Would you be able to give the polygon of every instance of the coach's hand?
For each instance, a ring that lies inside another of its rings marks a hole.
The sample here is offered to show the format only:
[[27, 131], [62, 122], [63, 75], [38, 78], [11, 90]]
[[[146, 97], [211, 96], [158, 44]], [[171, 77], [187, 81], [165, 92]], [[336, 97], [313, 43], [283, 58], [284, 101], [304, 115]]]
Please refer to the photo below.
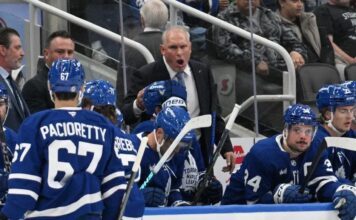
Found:
[[226, 161], [226, 165], [227, 164], [224, 168], [223, 166], [223, 172], [228, 172], [232, 173], [235, 167], [235, 156], [233, 152], [231, 151], [224, 153], [224, 157]]

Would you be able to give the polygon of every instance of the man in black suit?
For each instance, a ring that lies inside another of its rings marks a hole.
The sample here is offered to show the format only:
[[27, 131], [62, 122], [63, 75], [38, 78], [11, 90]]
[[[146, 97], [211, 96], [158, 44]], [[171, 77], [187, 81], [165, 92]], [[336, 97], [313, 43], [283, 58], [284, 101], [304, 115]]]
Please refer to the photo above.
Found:
[[30, 115], [29, 110], [16, 84], [13, 80], [11, 75], [12, 71], [19, 68], [24, 55], [24, 51], [23, 51], [20, 37], [17, 31], [11, 28], [4, 28], [0, 30], [0, 81], [6, 85], [8, 92], [10, 100], [9, 105], [9, 111], [7, 117], [5, 121], [5, 126], [17, 131], [20, 125], [25, 118]]
[[67, 31], [60, 30], [52, 33], [47, 39], [45, 44], [44, 55], [43, 59], [40, 59], [37, 66], [37, 74], [32, 78], [26, 82], [22, 90], [22, 95], [28, 106], [31, 112], [34, 113], [43, 110], [54, 108], [54, 104], [51, 99], [49, 92], [47, 83], [48, 79], [48, 73], [53, 61], [54, 61], [60, 58], [73, 58], [74, 54], [74, 41], [71, 36]]
[[[199, 115], [210, 114], [219, 110], [216, 91], [216, 87], [209, 67], [202, 63], [190, 60], [191, 52], [191, 43], [189, 39], [189, 34], [185, 28], [180, 26], [172, 26], [163, 33], [162, 39], [162, 43], [160, 47], [163, 57], [157, 61], [144, 66], [134, 73], [131, 78], [131, 85], [124, 101], [124, 105], [122, 111], [126, 124], [133, 124], [139, 121], [148, 119], [143, 102], [143, 95], [144, 87], [155, 81], [173, 79], [178, 79], [183, 82], [187, 90], [187, 106], [191, 117], [195, 117]], [[202, 128], [199, 133], [201, 146], [204, 159], [205, 165], [209, 165], [209, 159], [212, 155], [211, 142], [211, 128]], [[227, 161], [227, 165], [225, 171], [232, 171], [234, 167], [234, 155], [232, 151], [232, 145], [228, 137], [221, 152]], [[216, 119], [215, 138], [215, 143], [217, 144], [226, 125], [218, 113]]]

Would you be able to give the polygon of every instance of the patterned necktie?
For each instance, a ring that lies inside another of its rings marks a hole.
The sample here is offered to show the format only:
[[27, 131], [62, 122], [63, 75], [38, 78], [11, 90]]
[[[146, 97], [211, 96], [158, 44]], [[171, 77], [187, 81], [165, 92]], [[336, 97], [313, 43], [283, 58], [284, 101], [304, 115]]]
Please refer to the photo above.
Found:
[[175, 78], [181, 85], [185, 87], [184, 76], [185, 72], [177, 72], [175, 76]]

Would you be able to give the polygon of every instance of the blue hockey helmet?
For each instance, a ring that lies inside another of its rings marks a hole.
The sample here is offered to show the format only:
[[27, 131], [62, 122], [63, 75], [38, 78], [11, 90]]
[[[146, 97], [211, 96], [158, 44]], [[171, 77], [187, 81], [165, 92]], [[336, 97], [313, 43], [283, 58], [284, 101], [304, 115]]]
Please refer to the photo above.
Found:
[[354, 95], [355, 97], [356, 95], [356, 81], [346, 81], [340, 85], [347, 87]]
[[330, 101], [329, 106], [333, 112], [336, 108], [342, 106], [354, 106], [355, 104], [356, 98], [354, 93], [347, 87], [341, 85], [337, 85], [334, 89], [330, 94]]
[[155, 113], [155, 109], [157, 106], [161, 106], [164, 101], [171, 97], [178, 97], [184, 100], [185, 101], [187, 97], [187, 93], [185, 87], [181, 85], [181, 84], [174, 80], [166, 80], [164, 81], [158, 81], [154, 82], [146, 87], [144, 91], [144, 95], [143, 100], [146, 111], [147, 114], [151, 115]]
[[6, 86], [2, 83], [0, 83], [0, 101], [8, 102], [8, 92]]
[[328, 85], [326, 86], [325, 86], [320, 89], [319, 90], [316, 97], [316, 103], [317, 107], [319, 110], [320, 111], [325, 108], [329, 108], [330, 106], [330, 96], [333, 91], [334, 91], [335, 87], [335, 85]]
[[84, 84], [85, 74], [84, 70], [81, 64], [78, 60], [74, 59], [59, 59], [54, 61], [49, 71], [49, 75], [48, 77], [50, 85], [50, 90], [53, 92], [78, 92], [83, 84]]
[[[189, 113], [184, 109], [180, 107], [171, 106], [173, 107], [168, 107], [161, 110], [158, 114], [155, 121], [155, 129], [160, 128], [162, 128], [165, 134], [165, 136], [171, 139], [175, 139], [181, 131], [185, 125], [190, 119]], [[188, 143], [192, 141], [194, 136], [194, 132], [190, 131], [183, 137], [182, 141]]]
[[91, 81], [90, 81], [85, 84], [84, 95], [83, 97], [89, 99], [92, 103], [94, 106], [98, 106], [109, 105], [116, 106], [116, 91], [114, 87], [107, 81], [103, 80], [93, 80]]
[[294, 104], [294, 105], [289, 106], [285, 112], [284, 117], [284, 121], [286, 125], [295, 125], [299, 124], [306, 125], [316, 126], [317, 124], [316, 116], [315, 115], [311, 108], [307, 105], [298, 104]]

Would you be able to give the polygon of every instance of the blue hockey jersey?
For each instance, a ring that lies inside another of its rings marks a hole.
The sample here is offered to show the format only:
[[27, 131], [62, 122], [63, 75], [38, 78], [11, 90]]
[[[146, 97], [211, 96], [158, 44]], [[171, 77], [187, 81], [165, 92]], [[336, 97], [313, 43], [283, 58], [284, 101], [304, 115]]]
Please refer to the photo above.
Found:
[[[265, 203], [273, 203], [272, 195], [268, 197], [278, 184], [285, 183], [302, 184], [307, 173], [307, 170], [314, 158], [318, 145], [313, 145], [305, 152], [295, 159], [291, 159], [288, 153], [282, 148], [281, 143], [282, 134], [258, 141], [246, 156], [239, 171], [235, 173], [231, 176], [230, 183], [227, 187], [222, 200], [222, 204], [242, 204]], [[335, 190], [340, 184], [334, 174], [330, 163], [325, 152], [322, 157], [317, 168], [308, 185], [311, 194], [315, 195], [319, 201], [330, 201]]]
[[[156, 173], [146, 187], [155, 187], [159, 188], [165, 192], [166, 198], [165, 205], [169, 206], [176, 201], [182, 200], [182, 197], [179, 188], [181, 184], [182, 175], [183, 171], [181, 164], [178, 164], [177, 157], [173, 156], [170, 160], [165, 163], [157, 174]], [[147, 145], [140, 165], [141, 167], [141, 178], [138, 185], [142, 185], [154, 167], [158, 162], [160, 158], [159, 154], [149, 146]], [[142, 137], [142, 133], [136, 135], [140, 138]]]
[[17, 141], [17, 133], [11, 129], [7, 127], [4, 127], [5, 136], [7, 145], [11, 152], [12, 153], [14, 152]]
[[[334, 147], [330, 147], [327, 149], [328, 157], [331, 163], [335, 174], [341, 182], [347, 183], [351, 184], [356, 181], [356, 152], [344, 149]], [[314, 140], [320, 143], [325, 137], [329, 137], [330, 135], [329, 133], [323, 126], [319, 125], [317, 132], [315, 136]], [[345, 137], [356, 138], [354, 130], [351, 130], [347, 132], [342, 136]]]
[[[193, 201], [195, 193], [197, 189], [199, 181], [205, 173], [205, 167], [199, 141], [195, 138], [189, 150], [182, 149], [179, 153], [175, 155], [176, 164], [184, 164], [184, 166], [179, 166], [176, 168], [180, 169], [177, 173], [183, 173], [181, 179], [181, 184], [180, 189], [183, 200], [188, 201]], [[150, 120], [146, 120], [137, 125], [133, 131], [133, 133], [149, 133], [154, 130], [154, 121]]]
[[6, 204], [2, 211], [11, 219], [28, 218], [34, 219], [39, 218], [73, 219], [88, 213], [102, 213], [104, 219], [109, 219], [107, 215], [116, 217], [126, 184], [121, 161], [115, 156], [114, 147], [114, 141], [115, 129], [106, 118], [99, 114], [78, 108], [64, 108], [60, 109], [43, 111], [31, 116], [24, 121], [19, 130], [18, 139], [12, 165], [12, 172], [9, 177], [9, 190]]
[[[132, 167], [135, 161], [139, 146], [140, 142], [135, 135], [130, 135], [123, 132], [120, 128], [116, 127], [115, 148], [115, 152], [117, 157], [122, 161], [123, 167], [125, 173], [125, 177], [128, 181], [130, 179]], [[137, 218], [142, 217], [144, 212], [145, 205], [144, 198], [142, 194], [137, 185], [137, 183], [140, 179], [140, 168], [139, 168], [129, 199], [125, 210], [124, 217]]]

